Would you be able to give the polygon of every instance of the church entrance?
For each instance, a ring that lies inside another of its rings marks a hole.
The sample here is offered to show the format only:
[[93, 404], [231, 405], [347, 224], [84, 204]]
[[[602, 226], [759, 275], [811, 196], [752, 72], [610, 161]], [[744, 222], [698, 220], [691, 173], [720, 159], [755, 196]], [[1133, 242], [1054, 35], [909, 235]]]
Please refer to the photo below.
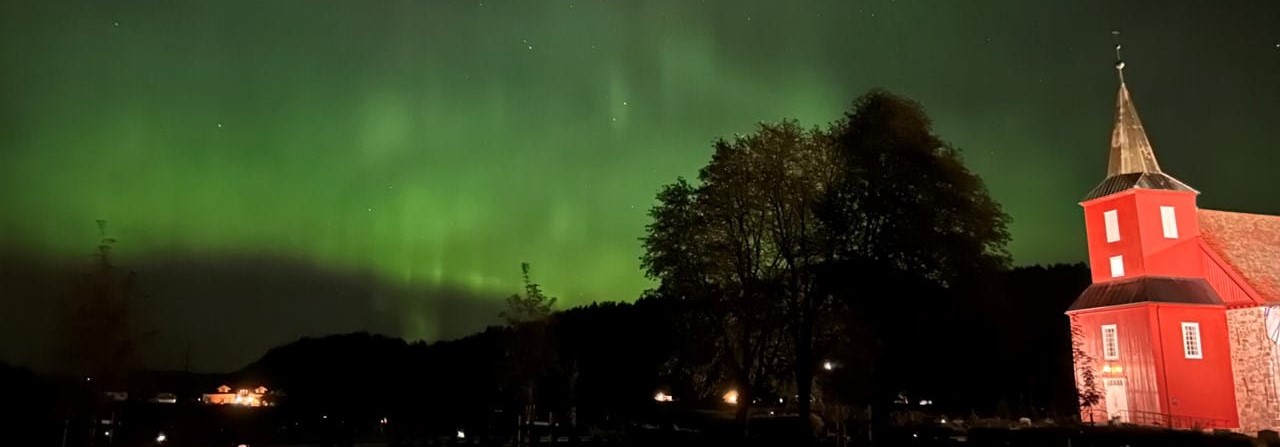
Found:
[[1121, 378], [1106, 378], [1104, 381], [1105, 401], [1107, 414], [1109, 420], [1115, 420], [1121, 422], [1129, 422], [1127, 395], [1125, 379]]

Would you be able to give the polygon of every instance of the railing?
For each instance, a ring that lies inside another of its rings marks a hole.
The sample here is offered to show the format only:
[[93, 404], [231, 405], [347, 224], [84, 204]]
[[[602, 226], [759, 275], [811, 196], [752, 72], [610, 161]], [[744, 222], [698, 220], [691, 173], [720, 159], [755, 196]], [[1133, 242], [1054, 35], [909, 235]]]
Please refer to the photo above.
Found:
[[1106, 411], [1096, 410], [1084, 413], [1085, 422], [1089, 422], [1091, 415], [1093, 423], [1117, 423], [1177, 429], [1203, 430], [1208, 429], [1223, 429], [1236, 428], [1231, 425], [1229, 420], [1212, 418], [1169, 414], [1156, 412], [1128, 410], [1119, 411], [1114, 415], [1108, 415]]

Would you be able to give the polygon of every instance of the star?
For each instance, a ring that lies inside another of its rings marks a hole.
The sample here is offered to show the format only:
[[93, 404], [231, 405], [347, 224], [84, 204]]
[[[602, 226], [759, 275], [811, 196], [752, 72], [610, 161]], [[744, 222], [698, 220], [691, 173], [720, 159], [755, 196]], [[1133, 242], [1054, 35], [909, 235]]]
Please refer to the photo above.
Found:
[[624, 101], [623, 100], [622, 105], [627, 106], [629, 105], [628, 101]]
[[216, 123], [216, 127], [220, 129], [221, 128], [223, 128], [223, 124], [221, 123]]
[[121, 24], [117, 21], [114, 21], [113, 23], [113, 27], [119, 27], [120, 25]]

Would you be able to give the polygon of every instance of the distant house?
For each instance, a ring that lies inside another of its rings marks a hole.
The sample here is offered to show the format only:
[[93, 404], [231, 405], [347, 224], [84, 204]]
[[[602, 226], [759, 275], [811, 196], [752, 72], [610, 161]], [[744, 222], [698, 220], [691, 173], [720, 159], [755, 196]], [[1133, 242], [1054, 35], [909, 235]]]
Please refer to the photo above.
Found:
[[[1280, 272], [1280, 217], [1200, 209], [1197, 204], [1198, 191], [1161, 170], [1121, 73], [1107, 177], [1082, 201], [1093, 284], [1067, 310], [1076, 338], [1093, 363], [1084, 367], [1092, 371], [1103, 401], [1095, 408], [1083, 409], [1086, 420], [1093, 415], [1129, 423], [1180, 428], [1220, 428], [1247, 431], [1280, 428]], [[1081, 369], [1077, 367], [1077, 384], [1083, 388]]]
[[232, 388], [227, 385], [221, 385], [216, 389], [216, 393], [209, 393], [203, 394], [202, 403], [209, 405], [235, 405], [253, 407], [267, 406], [271, 405], [267, 398], [269, 391], [266, 387], [260, 386], [251, 389], [245, 388], [238, 389], [233, 392]]

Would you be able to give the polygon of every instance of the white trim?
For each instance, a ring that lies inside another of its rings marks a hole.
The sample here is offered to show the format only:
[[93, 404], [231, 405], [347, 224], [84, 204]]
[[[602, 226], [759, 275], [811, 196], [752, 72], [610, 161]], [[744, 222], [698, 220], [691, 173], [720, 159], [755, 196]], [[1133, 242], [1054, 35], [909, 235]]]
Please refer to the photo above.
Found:
[[1175, 208], [1172, 206], [1162, 206], [1160, 207], [1163, 236], [1167, 239], [1178, 239], [1178, 231]]
[[1118, 336], [1117, 325], [1113, 324], [1101, 325], [1103, 354], [1104, 360], [1119, 360]]
[[1121, 237], [1118, 222], [1118, 211], [1114, 209], [1103, 212], [1106, 240], [1106, 242], [1111, 243], [1119, 241]]
[[1184, 350], [1184, 357], [1188, 359], [1203, 359], [1202, 338], [1198, 322], [1181, 322], [1182, 334], [1182, 342]]
[[1122, 255], [1116, 255], [1109, 258], [1111, 276], [1114, 278], [1123, 277], [1125, 274], [1125, 270], [1124, 263]]

